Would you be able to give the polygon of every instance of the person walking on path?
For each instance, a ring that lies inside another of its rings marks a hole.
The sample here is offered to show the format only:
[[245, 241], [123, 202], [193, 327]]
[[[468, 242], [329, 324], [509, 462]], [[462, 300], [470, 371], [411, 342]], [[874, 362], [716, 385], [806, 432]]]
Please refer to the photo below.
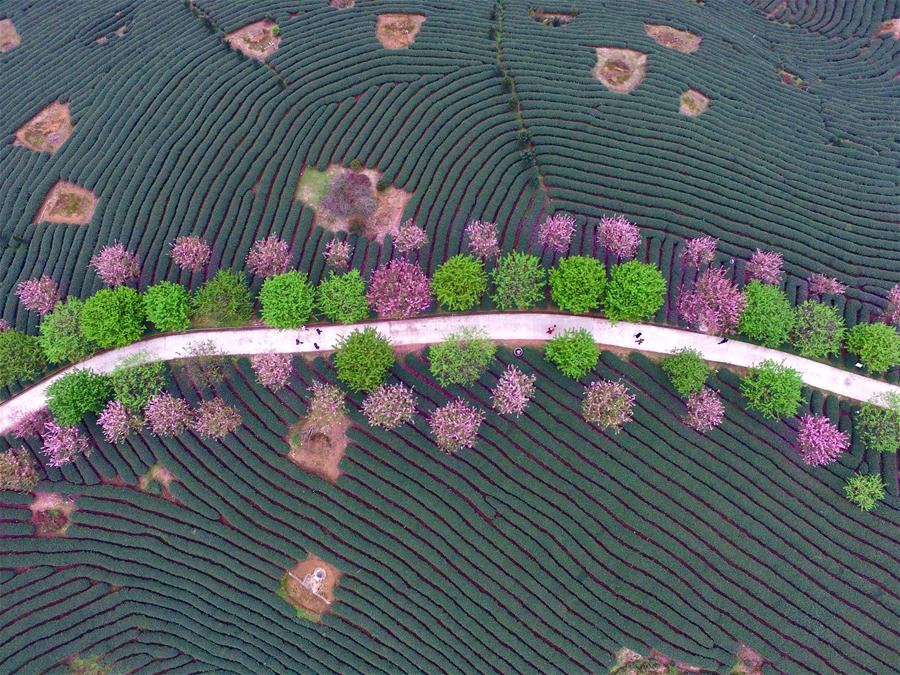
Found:
[[552, 325], [554, 326], [549, 327], [546, 331], [546, 333], [551, 336], [556, 328], [556, 324]]

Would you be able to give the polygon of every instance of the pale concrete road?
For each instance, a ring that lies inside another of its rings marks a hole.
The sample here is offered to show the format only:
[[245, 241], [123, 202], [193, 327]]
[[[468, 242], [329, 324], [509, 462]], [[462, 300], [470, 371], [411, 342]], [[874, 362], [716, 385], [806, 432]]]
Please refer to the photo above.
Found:
[[[76, 365], [62, 370], [0, 404], [0, 433], [6, 433], [19, 417], [46, 405], [46, 388], [55, 380], [74, 368], [88, 368], [98, 373], [109, 373], [126, 357], [139, 353], [146, 354], [150, 360], [172, 360], [184, 356], [191, 345], [211, 339], [224, 355], [249, 355], [263, 353], [305, 353], [331, 350], [340, 337], [365, 326], [374, 326], [396, 346], [436, 343], [449, 333], [465, 326], [483, 328], [492, 339], [508, 341], [537, 341], [549, 339], [546, 328], [556, 325], [555, 334], [569, 328], [587, 328], [600, 345], [665, 354], [682, 347], [696, 348], [708, 361], [734, 366], [749, 367], [766, 359], [780, 361], [800, 372], [805, 383], [811, 387], [857, 401], [865, 401], [876, 394], [890, 391], [900, 394], [900, 387], [852, 373], [828, 365], [775, 350], [734, 340], [718, 345], [720, 338], [660, 325], [619, 322], [614, 325], [607, 319], [551, 313], [505, 312], [498, 313], [433, 315], [404, 320], [362, 322], [356, 325], [318, 325], [321, 335], [312, 327], [305, 330], [279, 330], [262, 327], [194, 331], [148, 338], [122, 348], [101, 353]], [[640, 331], [645, 342], [638, 346], [633, 336]], [[303, 344], [294, 343], [299, 338]]]

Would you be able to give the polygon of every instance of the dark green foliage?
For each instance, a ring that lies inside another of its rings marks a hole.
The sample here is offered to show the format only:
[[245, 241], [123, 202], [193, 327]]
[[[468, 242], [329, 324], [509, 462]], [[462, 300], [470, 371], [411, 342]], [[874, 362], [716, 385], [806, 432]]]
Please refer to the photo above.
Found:
[[460, 254], [452, 257], [438, 267], [431, 278], [431, 287], [439, 304], [443, 307], [452, 311], [464, 311], [470, 309], [479, 303], [487, 285], [487, 278], [482, 261], [470, 255]]
[[19, 381], [26, 381], [34, 378], [46, 368], [46, 359], [37, 338], [15, 330], [0, 331], [0, 386], [7, 386]]
[[158, 361], [144, 362], [144, 356], [139, 354], [124, 361], [111, 373], [111, 380], [115, 399], [122, 403], [131, 413], [138, 413], [143, 409], [152, 397], [162, 391], [165, 386], [166, 366], [164, 362]]
[[794, 311], [786, 295], [776, 286], [752, 280], [744, 290], [746, 305], [740, 316], [739, 332], [747, 337], [768, 347], [776, 348], [787, 342], [795, 320]]
[[704, 386], [711, 373], [711, 369], [698, 350], [683, 348], [676, 351], [670, 356], [665, 357], [660, 364], [663, 371], [669, 376], [676, 391], [683, 397], [687, 397], [694, 393], [699, 392]]
[[192, 300], [193, 322], [199, 327], [224, 326], [239, 326], [249, 322], [253, 313], [253, 302], [245, 273], [227, 269], [221, 269], [196, 292]]
[[369, 327], [361, 330], [356, 330], [338, 342], [333, 358], [339, 380], [346, 384], [352, 391], [370, 391], [383, 382], [384, 378], [396, 361], [390, 342], [373, 328]]
[[865, 367], [872, 372], [884, 372], [900, 363], [900, 335], [895, 328], [883, 323], [873, 323], [871, 324], [856, 324], [848, 335], [847, 348], [851, 353], [857, 355]]
[[788, 417], [796, 414], [802, 398], [802, 379], [799, 372], [774, 361], [767, 360], [750, 369], [748, 376], [741, 381], [741, 392], [747, 399], [750, 407], [769, 419], [775, 419], [780, 416]]
[[267, 278], [264, 282], [259, 295], [262, 319], [269, 326], [283, 329], [296, 328], [304, 324], [310, 317], [312, 313], [315, 295], [313, 287], [308, 281], [306, 273], [294, 270]]
[[488, 367], [496, 352], [496, 347], [483, 330], [468, 327], [447, 336], [443, 341], [428, 348], [428, 354], [431, 372], [440, 385], [445, 386], [452, 384], [463, 385], [474, 383]]
[[321, 281], [316, 291], [316, 305], [319, 311], [330, 320], [342, 323], [352, 323], [364, 320], [370, 314], [365, 294], [366, 285], [358, 270], [354, 270], [339, 275], [330, 270], [326, 278]]
[[571, 256], [560, 259], [557, 267], [550, 270], [549, 275], [552, 301], [561, 309], [568, 312], [580, 314], [599, 309], [603, 300], [606, 283], [606, 267], [597, 259], [585, 256]]
[[159, 332], [174, 332], [187, 330], [190, 326], [189, 310], [190, 306], [190, 296], [187, 290], [181, 285], [166, 281], [162, 281], [148, 288], [143, 295], [145, 311], [148, 319]]
[[498, 309], [528, 309], [544, 299], [544, 290], [546, 283], [546, 270], [542, 267], [539, 257], [519, 251], [511, 251], [500, 258], [495, 269], [491, 272], [491, 280], [495, 287], [491, 297]]
[[38, 340], [49, 363], [77, 362], [86, 358], [96, 351], [97, 345], [83, 335], [81, 331], [81, 316], [85, 302], [70, 296], [65, 302], [61, 302], [56, 305], [53, 311], [43, 317], [40, 324]]
[[835, 307], [819, 302], [808, 300], [796, 308], [794, 325], [791, 336], [791, 344], [802, 356], [814, 358], [824, 358], [832, 354], [839, 354], [846, 332], [844, 320]]
[[139, 293], [130, 287], [118, 286], [114, 288], [102, 289], [86, 300], [81, 315], [81, 330], [84, 337], [102, 348], [121, 347], [139, 340], [144, 333], [146, 316], [143, 301]]
[[72, 426], [78, 424], [88, 412], [99, 413], [113, 396], [112, 382], [109, 376], [97, 374], [88, 369], [74, 369], [50, 384], [47, 390], [48, 401], [47, 405], [55, 421], [62, 426]]
[[880, 452], [895, 453], [900, 449], [900, 395], [888, 392], [877, 396], [862, 405], [857, 417], [861, 437], [864, 444], [867, 448]]
[[600, 355], [600, 350], [589, 331], [585, 329], [570, 329], [563, 332], [548, 342], [545, 347], [545, 355], [547, 359], [555, 364], [563, 374], [574, 379], [578, 379], [585, 375], [596, 365]]
[[638, 321], [652, 317], [663, 305], [666, 289], [666, 282], [660, 270], [654, 265], [631, 260], [625, 263], [613, 266], [607, 286], [604, 304], [604, 312], [611, 321]]

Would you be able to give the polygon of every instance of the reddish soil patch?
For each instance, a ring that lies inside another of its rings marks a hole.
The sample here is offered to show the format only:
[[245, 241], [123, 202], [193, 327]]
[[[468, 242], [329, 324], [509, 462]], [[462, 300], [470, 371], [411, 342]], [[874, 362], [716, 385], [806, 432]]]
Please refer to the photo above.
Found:
[[277, 24], [269, 20], [262, 20], [247, 25], [232, 32], [226, 34], [226, 40], [231, 47], [251, 58], [263, 61], [278, 49], [280, 42], [280, 36], [272, 33]]
[[70, 116], [69, 104], [57, 101], [52, 103], [39, 112], [24, 125], [16, 131], [14, 144], [39, 152], [48, 152], [53, 155], [65, 142], [71, 134], [73, 129]]
[[169, 489], [170, 484], [177, 480], [173, 474], [161, 464], [156, 464], [150, 468], [148, 472], [140, 477], [138, 485], [141, 490], [153, 494], [160, 496], [175, 503], [179, 503], [177, 499], [173, 496]]
[[0, 54], [9, 51], [20, 45], [21, 39], [11, 19], [0, 20]]
[[355, 7], [355, 0], [330, 0], [329, 6], [336, 9], [347, 9]]
[[895, 18], [884, 21], [880, 26], [878, 32], [875, 33], [874, 37], [879, 37], [885, 35], [892, 37], [896, 40], [900, 40], [900, 18]]
[[648, 36], [664, 47], [676, 50], [685, 53], [692, 53], [697, 51], [700, 47], [702, 38], [695, 34], [666, 25], [644, 24], [645, 30]]
[[90, 223], [97, 205], [98, 199], [91, 191], [66, 181], [58, 181], [49, 191], [37, 213], [34, 223], [45, 222], [83, 225]]
[[376, 36], [383, 46], [388, 49], [404, 49], [414, 42], [416, 36], [427, 17], [423, 15], [400, 13], [387, 13], [378, 15], [376, 23]]
[[597, 64], [593, 70], [594, 77], [599, 80], [611, 91], [618, 93], [628, 93], [634, 90], [645, 78], [647, 65], [647, 55], [640, 52], [628, 49], [601, 47], [596, 47]]
[[680, 675], [684, 673], [694, 673], [703, 672], [702, 669], [667, 657], [656, 650], [652, 650], [647, 658], [632, 650], [624, 647], [616, 653], [616, 662], [609, 671], [611, 675], [668, 675], [674, 671]]
[[767, 662], [762, 656], [746, 645], [741, 644], [737, 656], [737, 662], [729, 672], [729, 675], [763, 675], [763, 665]]
[[29, 505], [32, 512], [32, 522], [35, 526], [36, 536], [63, 536], [69, 525], [69, 516], [76, 508], [74, 500], [67, 499], [58, 493], [36, 492], [34, 501]]
[[535, 21], [543, 25], [553, 27], [559, 27], [564, 26], [571, 22], [575, 15], [571, 13], [553, 12], [548, 12], [539, 8], [533, 8], [529, 10], [529, 17]]
[[694, 117], [700, 115], [708, 109], [709, 105], [709, 98], [700, 92], [694, 89], [689, 89], [680, 96], [680, 103], [679, 112], [683, 115]]
[[808, 88], [808, 86], [799, 75], [793, 73], [782, 68], [778, 68], [776, 71], [782, 82], [784, 83], [798, 88], [804, 90]]
[[351, 425], [350, 419], [345, 416], [338, 421], [324, 428], [315, 428], [308, 426], [305, 419], [290, 427], [287, 439], [290, 449], [287, 457], [301, 468], [332, 482], [336, 482], [341, 473], [339, 466], [349, 441], [346, 434]]
[[335, 567], [314, 556], [310, 556], [285, 573], [281, 582], [281, 595], [298, 610], [298, 614], [307, 619], [318, 622], [324, 613], [330, 612], [335, 601], [334, 590], [338, 584], [342, 573]]

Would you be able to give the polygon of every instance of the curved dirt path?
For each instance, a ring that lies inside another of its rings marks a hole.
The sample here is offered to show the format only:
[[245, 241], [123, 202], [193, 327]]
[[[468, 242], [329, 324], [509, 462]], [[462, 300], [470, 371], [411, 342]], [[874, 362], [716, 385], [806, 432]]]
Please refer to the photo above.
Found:
[[[553, 313], [506, 312], [492, 313], [432, 315], [405, 320], [377, 320], [348, 325], [322, 325], [301, 330], [280, 330], [262, 327], [202, 330], [152, 337], [116, 350], [106, 351], [76, 365], [65, 368], [0, 404], [0, 433], [6, 433], [17, 418], [45, 406], [47, 386], [73, 368], [89, 368], [98, 373], [108, 373], [126, 356], [144, 352], [155, 360], [171, 360], [183, 357], [191, 344], [212, 340], [225, 355], [249, 355], [263, 353], [306, 353], [331, 350], [339, 338], [358, 328], [373, 325], [397, 347], [438, 342], [448, 333], [466, 326], [483, 328], [493, 340], [512, 342], [541, 341], [548, 339], [547, 328], [556, 324], [556, 332], [571, 328], [587, 328], [601, 345], [655, 353], [667, 353], [681, 347], [691, 347], [698, 350], [711, 362], [740, 367], [749, 367], [765, 359], [780, 361], [802, 373], [804, 382], [811, 387], [857, 401], [865, 401], [875, 394], [890, 391], [900, 394], [900, 387], [837, 368], [827, 364], [736, 340], [718, 344], [720, 338], [661, 325], [619, 322], [613, 326], [608, 319]], [[640, 331], [645, 341], [639, 346], [633, 336]]]

